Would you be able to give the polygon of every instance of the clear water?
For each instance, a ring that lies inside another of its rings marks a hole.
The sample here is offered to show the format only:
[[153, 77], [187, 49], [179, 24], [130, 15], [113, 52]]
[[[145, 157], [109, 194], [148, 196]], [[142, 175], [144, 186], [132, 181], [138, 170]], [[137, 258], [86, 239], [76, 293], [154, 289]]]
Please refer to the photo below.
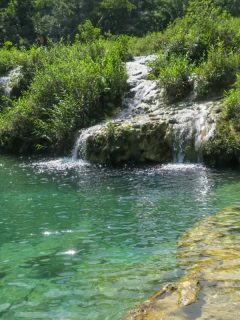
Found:
[[19, 160], [1, 156], [0, 161], [0, 296], [0, 319], [83, 319], [90, 320], [121, 319], [126, 312], [159, 289], [163, 283], [174, 280], [179, 274], [176, 258], [177, 238], [188, 228], [203, 217], [217, 211], [223, 207], [240, 205], [240, 171], [221, 171], [211, 170], [199, 165], [172, 165], [136, 168], [110, 169], [90, 166], [83, 162], [72, 162], [67, 159], [63, 160], [43, 161]]

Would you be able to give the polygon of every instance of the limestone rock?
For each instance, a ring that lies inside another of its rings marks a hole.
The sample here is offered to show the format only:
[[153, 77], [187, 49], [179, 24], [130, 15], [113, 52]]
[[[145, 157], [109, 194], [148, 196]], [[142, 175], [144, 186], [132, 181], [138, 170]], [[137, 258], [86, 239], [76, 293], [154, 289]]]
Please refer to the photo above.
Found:
[[206, 320], [210, 319], [215, 320], [230, 320], [240, 318], [240, 213], [240, 208], [234, 208], [225, 210], [204, 220], [204, 221], [197, 224], [180, 239], [178, 251], [180, 267], [185, 271], [185, 276], [174, 284], [169, 284], [135, 310], [129, 313], [124, 320], [186, 320], [193, 319]]
[[106, 163], [117, 164], [131, 160], [141, 162], [151, 161], [162, 162], [170, 161], [172, 156], [171, 151], [171, 147], [169, 144], [167, 137], [167, 128], [166, 123], [162, 122], [152, 121], [142, 119], [142, 121], [132, 122], [134, 121], [126, 121], [117, 125], [113, 123], [108, 124], [97, 131], [91, 136], [90, 136], [86, 142], [86, 151], [87, 159], [96, 163]]

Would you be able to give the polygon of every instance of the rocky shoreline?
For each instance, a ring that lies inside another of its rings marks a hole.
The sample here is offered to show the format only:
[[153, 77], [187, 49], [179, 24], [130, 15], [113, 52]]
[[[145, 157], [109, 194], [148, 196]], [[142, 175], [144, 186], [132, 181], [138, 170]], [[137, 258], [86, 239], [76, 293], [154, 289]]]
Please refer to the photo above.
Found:
[[183, 270], [185, 275], [178, 282], [168, 284], [152, 297], [146, 301], [136, 309], [132, 311], [126, 316], [125, 320], [179, 320], [198, 319], [205, 320], [209, 319], [224, 320], [231, 320], [240, 316], [240, 237], [239, 229], [240, 227], [240, 208], [229, 208], [198, 223], [179, 240], [178, 252], [179, 266]]

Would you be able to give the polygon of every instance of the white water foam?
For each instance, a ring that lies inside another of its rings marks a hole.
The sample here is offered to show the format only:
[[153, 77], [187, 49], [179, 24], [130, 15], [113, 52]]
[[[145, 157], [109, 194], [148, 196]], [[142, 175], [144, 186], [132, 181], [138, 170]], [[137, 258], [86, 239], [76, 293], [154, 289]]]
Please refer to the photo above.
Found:
[[47, 161], [34, 162], [30, 165], [35, 168], [39, 171], [64, 171], [71, 169], [82, 168], [90, 165], [89, 164], [88, 162], [81, 159], [73, 161], [72, 158], [58, 158], [60, 159], [46, 160]]
[[101, 125], [95, 125], [97, 126], [90, 127], [86, 129], [81, 130], [81, 132], [78, 138], [75, 143], [72, 151], [72, 155], [71, 159], [74, 161], [78, 160], [76, 159], [81, 159], [85, 160], [86, 158], [86, 146], [87, 138], [92, 135], [93, 135], [95, 131], [99, 130], [101, 127]]
[[201, 170], [205, 170], [207, 168], [204, 165], [191, 163], [171, 163], [164, 165], [160, 166], [159, 171], [193, 171], [201, 169]]
[[174, 116], [176, 123], [172, 125], [172, 130], [174, 138], [174, 152], [175, 156], [174, 161], [177, 163], [183, 163], [187, 161], [186, 156], [186, 151], [190, 148], [196, 155], [198, 163], [202, 161], [202, 148], [203, 144], [213, 137], [216, 129], [216, 115], [212, 111], [213, 103], [192, 103], [191, 106], [185, 107], [181, 109], [177, 110]]
[[14, 83], [16, 83], [17, 80], [18, 82], [21, 74], [21, 70], [22, 68], [23, 67], [19, 66], [18, 67], [10, 71], [6, 76], [0, 77], [0, 88], [4, 89], [3, 90], [4, 95], [9, 98], [11, 95]]

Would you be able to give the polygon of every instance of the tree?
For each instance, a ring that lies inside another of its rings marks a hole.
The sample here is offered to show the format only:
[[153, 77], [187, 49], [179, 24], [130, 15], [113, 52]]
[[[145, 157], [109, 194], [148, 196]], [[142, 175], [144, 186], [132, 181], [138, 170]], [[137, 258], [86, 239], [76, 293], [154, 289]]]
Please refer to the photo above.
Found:
[[34, 37], [34, 26], [32, 20], [34, 10], [33, 1], [29, 0], [22, 1], [14, 0], [6, 1], [2, 2], [6, 4], [1, 11], [0, 16], [0, 27], [1, 41], [4, 42], [8, 40], [12, 41], [14, 43], [19, 43], [20, 45], [24, 45], [28, 43], [33, 41]]

